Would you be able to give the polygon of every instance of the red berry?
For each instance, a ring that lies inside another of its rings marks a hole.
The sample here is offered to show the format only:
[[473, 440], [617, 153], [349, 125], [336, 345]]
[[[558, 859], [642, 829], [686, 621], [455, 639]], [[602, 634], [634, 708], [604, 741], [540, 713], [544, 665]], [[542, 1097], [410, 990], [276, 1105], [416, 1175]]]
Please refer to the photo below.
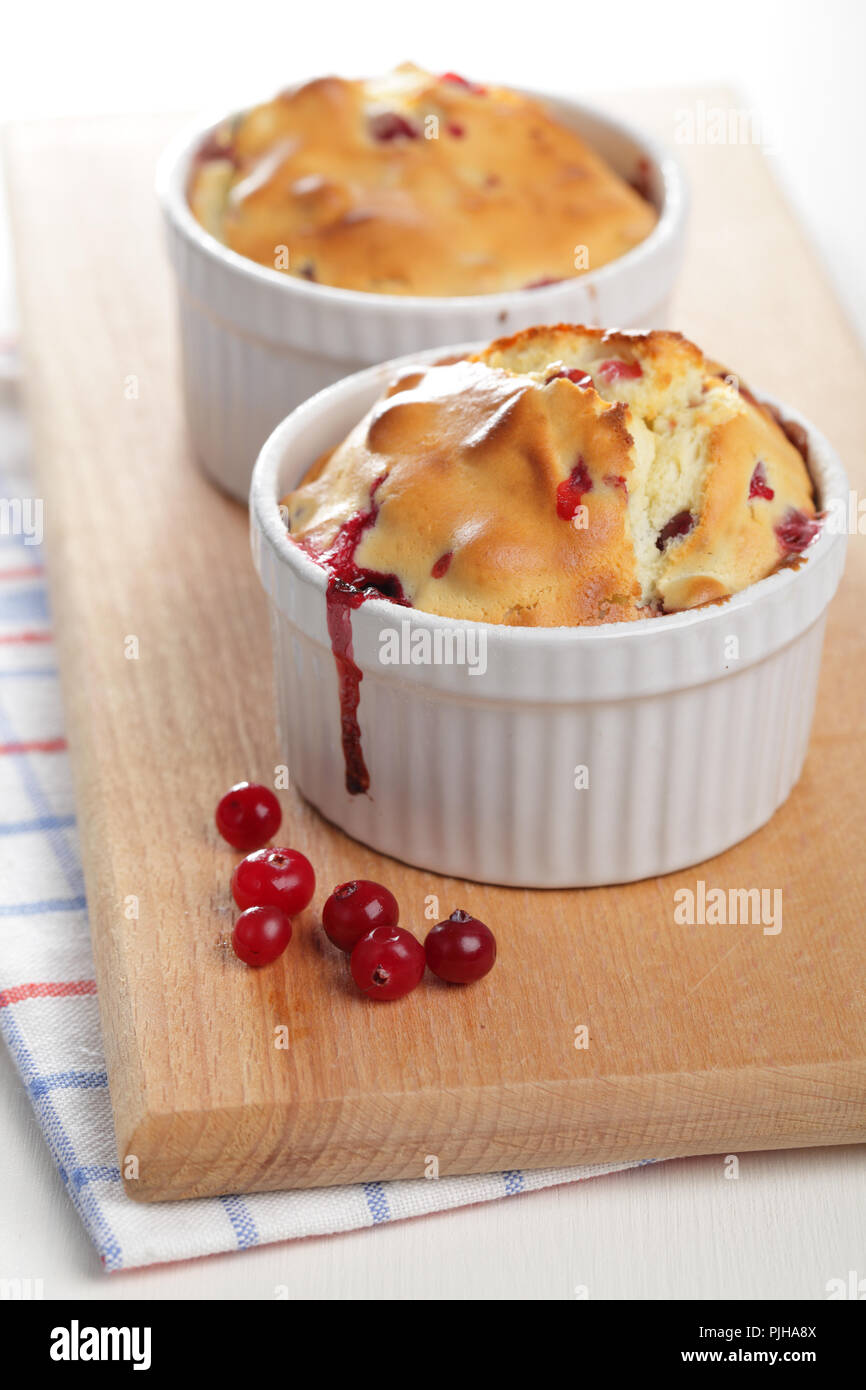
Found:
[[597, 374], [606, 382], [614, 382], [618, 380], [636, 379], [642, 377], [643, 373], [641, 365], [637, 362], [629, 363], [620, 359], [609, 359], [602, 362], [597, 370]]
[[439, 79], [442, 82], [460, 86], [469, 91], [479, 95], [485, 94], [485, 88], [479, 84], [470, 81], [461, 75], [453, 71], [449, 71], [442, 74]]
[[817, 517], [809, 516], [794, 507], [788, 509], [780, 521], [776, 524], [775, 531], [783, 551], [787, 553], [798, 553], [806, 548], [815, 538], [820, 531], [821, 523]]
[[584, 494], [592, 490], [593, 484], [586, 465], [582, 456], [580, 456], [568, 479], [560, 483], [557, 488], [557, 515], [563, 520], [572, 520], [576, 515]]
[[257, 967], [271, 963], [279, 957], [288, 945], [292, 935], [292, 923], [284, 911], [274, 906], [255, 906], [249, 908], [240, 915], [235, 924], [232, 935], [232, 944], [236, 955], [248, 965]]
[[281, 810], [275, 794], [267, 786], [242, 782], [231, 787], [218, 804], [215, 815], [217, 829], [223, 838], [236, 849], [246, 852], [260, 847], [273, 837], [281, 824]]
[[408, 139], [413, 140], [418, 138], [418, 132], [408, 119], [399, 112], [385, 111], [371, 116], [369, 123], [370, 135], [376, 140], [382, 142], [388, 142], [399, 139]]
[[447, 572], [453, 556], [453, 551], [449, 551], [440, 556], [434, 563], [431, 569], [431, 576], [438, 579], [443, 578]]
[[551, 381], [559, 379], [567, 379], [582, 389], [586, 389], [592, 385], [592, 379], [590, 374], [579, 368], [574, 368], [570, 369], [564, 368], [553, 373], [546, 378], [545, 384], [549, 384]]
[[759, 460], [756, 464], [750, 481], [749, 494], [749, 500], [759, 497], [768, 500], [774, 500], [774, 490], [769, 486], [763, 461]]
[[381, 884], [365, 880], [353, 880], [338, 886], [326, 901], [322, 916], [324, 930], [333, 944], [349, 954], [361, 938], [377, 926], [395, 927], [399, 918], [399, 906], [393, 894]]
[[464, 984], [479, 980], [491, 970], [496, 958], [496, 942], [492, 932], [485, 924], [461, 909], [456, 909], [450, 918], [434, 927], [427, 936], [425, 943], [426, 962], [433, 973], [447, 982]]
[[693, 514], [687, 510], [683, 510], [672, 517], [661, 530], [656, 540], [656, 546], [659, 551], [663, 551], [671, 540], [688, 534], [693, 528], [696, 520]]
[[309, 860], [301, 853], [291, 848], [272, 847], [259, 850], [247, 856], [236, 866], [232, 878], [232, 892], [236, 903], [243, 910], [256, 906], [269, 906], [281, 908], [289, 917], [301, 912], [311, 901], [315, 888], [315, 875]]
[[359, 940], [352, 951], [350, 962], [351, 972], [356, 984], [369, 998], [377, 1000], [394, 1000], [407, 994], [417, 986], [421, 979], [425, 968], [425, 950], [412, 934], [400, 927], [383, 925], [374, 928]]

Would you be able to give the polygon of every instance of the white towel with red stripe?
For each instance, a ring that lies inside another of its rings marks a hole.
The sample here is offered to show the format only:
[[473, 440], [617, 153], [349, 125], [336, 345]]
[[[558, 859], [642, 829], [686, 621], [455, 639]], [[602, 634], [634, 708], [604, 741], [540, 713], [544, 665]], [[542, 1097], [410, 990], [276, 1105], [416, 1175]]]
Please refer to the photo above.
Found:
[[[27, 467], [27, 442], [12, 379], [0, 376], [0, 1026], [69, 1194], [107, 1270], [182, 1259], [298, 1237], [346, 1231], [592, 1177], [633, 1165], [605, 1165], [397, 1182], [208, 1199], [140, 1206], [126, 1199], [118, 1170], [90, 947], [85, 891], [75, 828], [75, 809], [63, 733], [64, 722], [39, 545], [39, 511]], [[50, 526], [50, 498], [43, 510]]]

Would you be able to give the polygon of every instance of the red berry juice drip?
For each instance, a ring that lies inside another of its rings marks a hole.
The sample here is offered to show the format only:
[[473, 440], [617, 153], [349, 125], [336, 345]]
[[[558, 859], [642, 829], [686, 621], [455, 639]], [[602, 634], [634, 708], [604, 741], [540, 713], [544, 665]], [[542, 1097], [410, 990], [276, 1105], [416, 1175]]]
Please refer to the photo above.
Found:
[[369, 791], [370, 777], [363, 755], [360, 728], [357, 715], [360, 699], [360, 683], [364, 675], [354, 659], [351, 612], [368, 599], [384, 597], [403, 606], [410, 606], [397, 576], [359, 567], [355, 562], [355, 553], [364, 533], [374, 522], [378, 513], [375, 495], [385, 475], [373, 484], [369, 508], [352, 516], [343, 524], [329, 550], [323, 554], [312, 554], [330, 573], [326, 594], [326, 611], [327, 625], [338, 676], [342, 747], [344, 756], [346, 789], [353, 796]]
[[327, 625], [338, 676], [341, 736], [345, 767], [345, 786], [350, 795], [368, 792], [370, 779], [362, 751], [360, 728], [357, 715], [360, 698], [360, 683], [364, 675], [354, 661], [351, 620], [351, 612], [364, 601], [365, 593], [337, 578], [331, 577], [328, 583], [326, 598]]

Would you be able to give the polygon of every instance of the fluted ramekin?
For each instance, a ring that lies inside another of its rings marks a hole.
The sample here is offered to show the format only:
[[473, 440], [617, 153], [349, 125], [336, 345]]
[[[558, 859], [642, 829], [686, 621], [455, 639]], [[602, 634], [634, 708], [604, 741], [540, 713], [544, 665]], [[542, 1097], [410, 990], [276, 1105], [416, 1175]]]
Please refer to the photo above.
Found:
[[186, 409], [193, 446], [206, 472], [223, 488], [246, 502], [253, 464], [265, 439], [290, 410], [318, 390], [369, 364], [462, 340], [487, 340], [537, 323], [567, 321], [618, 327], [664, 326], [669, 298], [681, 263], [687, 204], [683, 175], [675, 158], [650, 138], [583, 104], [534, 93], [628, 179], [642, 173], [660, 217], [651, 234], [625, 255], [581, 277], [537, 289], [467, 297], [408, 297], [365, 293], [309, 283], [262, 266], [229, 250], [200, 226], [188, 208], [187, 191], [193, 160], [210, 132], [227, 117], [201, 122], [178, 138], [161, 159], [157, 181], [178, 288]]
[[[582, 886], [627, 881], [676, 870], [717, 854], [763, 825], [790, 793], [803, 765], [811, 727], [827, 607], [842, 574], [847, 536], [824, 526], [798, 567], [786, 567], [720, 604], [639, 622], [580, 628], [519, 628], [449, 620], [373, 598], [351, 614], [355, 662], [361, 670], [359, 718], [363, 753], [370, 775], [369, 795], [346, 791], [337, 674], [326, 622], [326, 572], [289, 540], [277, 505], [318, 455], [341, 440], [381, 393], [398, 363], [361, 372], [319, 393], [293, 412], [270, 436], [255, 467], [250, 498], [252, 547], [271, 611], [281, 757], [302, 792], [327, 818], [364, 843], [412, 864], [452, 876], [526, 887]], [[382, 664], [384, 633], [402, 634], [402, 623], [429, 634], [485, 640], [486, 669], [473, 671], [469, 664]], [[822, 507], [847, 506], [849, 482], [829, 442], [792, 408], [783, 412], [807, 430], [812, 471]]]

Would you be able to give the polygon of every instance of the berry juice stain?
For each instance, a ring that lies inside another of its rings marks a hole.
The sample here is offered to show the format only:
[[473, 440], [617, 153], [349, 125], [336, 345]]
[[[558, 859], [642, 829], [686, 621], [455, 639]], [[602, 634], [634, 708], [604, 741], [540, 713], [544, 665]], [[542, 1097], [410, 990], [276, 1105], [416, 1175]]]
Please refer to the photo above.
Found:
[[340, 713], [341, 737], [345, 768], [345, 783], [347, 791], [354, 796], [369, 791], [370, 777], [364, 759], [357, 713], [360, 700], [360, 683], [364, 675], [354, 660], [351, 619], [351, 611], [359, 607], [364, 600], [364, 592], [335, 577], [331, 577], [328, 582], [326, 597], [327, 626], [337, 671]]
[[364, 759], [358, 713], [363, 673], [353, 657], [352, 612], [370, 598], [385, 598], [402, 606], [410, 606], [398, 577], [358, 566], [355, 561], [355, 553], [364, 533], [374, 522], [378, 513], [375, 495], [385, 476], [375, 482], [371, 491], [369, 507], [349, 518], [340, 528], [329, 550], [323, 554], [315, 554], [301, 542], [302, 547], [329, 572], [326, 596], [326, 621], [338, 678], [341, 738], [345, 769], [345, 786], [351, 796], [369, 792], [370, 775]]

